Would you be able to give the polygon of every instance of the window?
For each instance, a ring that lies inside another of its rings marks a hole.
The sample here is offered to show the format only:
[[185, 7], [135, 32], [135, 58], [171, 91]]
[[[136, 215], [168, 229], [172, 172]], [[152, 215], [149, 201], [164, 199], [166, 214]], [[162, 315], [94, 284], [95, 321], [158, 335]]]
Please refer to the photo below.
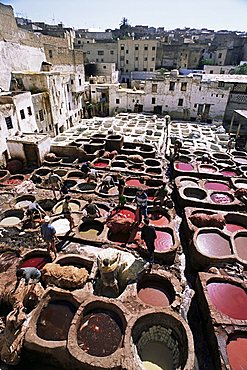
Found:
[[104, 64], [103, 69], [106, 69], [106, 66]]
[[126, 64], [129, 64], [129, 62], [130, 61], [126, 60]]
[[128, 72], [128, 69], [126, 69], [126, 72]]
[[69, 92], [69, 85], [67, 83], [67, 92]]
[[183, 99], [179, 99], [178, 102], [178, 106], [183, 106]]
[[157, 90], [157, 84], [152, 84], [152, 92], [155, 92], [156, 94]]
[[137, 62], [139, 58], [137, 57], [135, 57], [135, 59]]
[[153, 72], [153, 68], [150, 68], [150, 71]]
[[147, 68], [143, 68], [144, 71], [147, 71]]
[[215, 72], [212, 70], [210, 70], [210, 74], [213, 74]]
[[225, 85], [226, 84], [222, 81], [219, 81], [218, 83], [218, 87], [224, 87]]
[[96, 62], [99, 62], [99, 60], [100, 59], [96, 58]]
[[124, 45], [121, 45], [121, 50], [124, 50]]
[[98, 53], [98, 55], [104, 55], [104, 51], [103, 50], [99, 50]]
[[224, 94], [222, 94], [222, 98], [224, 98]]
[[181, 85], [181, 91], [186, 91], [187, 89], [187, 82], [182, 82]]
[[110, 52], [111, 55], [114, 55], [114, 51], [112, 49]]
[[12, 120], [11, 116], [7, 116], [9, 117], [5, 117], [5, 119], [6, 125], [8, 129], [12, 129], [13, 127]]
[[28, 108], [27, 106], [28, 115], [31, 116], [32, 115], [32, 111], [30, 105]]
[[78, 44], [81, 44], [81, 42], [82, 41], [78, 40]]
[[49, 58], [52, 58], [53, 57], [53, 53], [52, 50], [50, 50], [48, 52], [49, 54]]
[[155, 50], [156, 49], [154, 45], [152, 48], [152, 50]]
[[146, 57], [144, 57], [144, 61], [147, 61], [149, 59]]
[[219, 59], [222, 58], [222, 53], [219, 53], [219, 57], [218, 55]]
[[116, 102], [117, 105], [118, 103], [119, 105], [120, 101], [117, 97]]
[[74, 83], [74, 80], [71, 79], [71, 85], [75, 84]]
[[44, 119], [43, 110], [39, 110], [39, 115], [40, 121], [44, 121]]
[[71, 105], [69, 101], [68, 106], [69, 110], [71, 110]]
[[138, 71], [138, 68], [135, 68], [135, 71]]
[[144, 45], [144, 50], [148, 50], [148, 45]]
[[155, 61], [155, 59], [156, 58], [152, 57], [152, 61]]
[[154, 97], [152, 97], [152, 104], [155, 104], [156, 102], [156, 98]]
[[126, 54], [130, 53], [128, 52], [130, 51], [126, 50]]
[[62, 115], [62, 109], [60, 109], [60, 115]]
[[25, 119], [25, 115], [24, 110], [23, 108], [21, 111], [20, 109], [20, 113], [21, 119]]
[[169, 90], [172, 91], [176, 90], [175, 89], [175, 82], [170, 82]]
[[199, 91], [201, 91], [202, 87], [201, 89], [201, 85], [199, 88]]
[[102, 57], [101, 62], [104, 62], [104, 59]]
[[139, 45], [135, 45], [135, 49], [136, 51], [139, 50]]
[[79, 80], [79, 86], [81, 86], [82, 82], [80, 77]]
[[194, 104], [194, 108], [197, 108], [197, 104]]

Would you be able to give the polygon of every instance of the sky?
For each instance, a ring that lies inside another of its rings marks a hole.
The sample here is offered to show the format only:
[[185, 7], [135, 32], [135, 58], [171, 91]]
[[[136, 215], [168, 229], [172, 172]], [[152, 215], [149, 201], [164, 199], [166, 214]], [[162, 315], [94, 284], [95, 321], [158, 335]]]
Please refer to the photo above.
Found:
[[226, 29], [230, 30], [247, 31], [247, 0], [138, 0], [46, 0], [0, 0], [4, 4], [13, 6], [16, 16], [26, 17], [34, 21], [43, 21], [49, 24], [55, 24], [62, 22], [66, 27], [83, 28], [97, 28], [104, 30], [107, 28], [117, 28], [122, 18], [126, 17], [131, 25], [145, 25], [157, 27], [163, 27], [167, 30], [180, 27], [203, 28], [218, 30]]

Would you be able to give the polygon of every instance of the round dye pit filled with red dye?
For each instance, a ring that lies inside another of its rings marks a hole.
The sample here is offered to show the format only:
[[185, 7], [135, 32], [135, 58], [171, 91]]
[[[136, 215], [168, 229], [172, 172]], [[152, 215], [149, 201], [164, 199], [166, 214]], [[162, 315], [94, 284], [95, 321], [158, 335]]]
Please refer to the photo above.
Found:
[[107, 356], [113, 353], [117, 350], [121, 343], [122, 337], [122, 331], [119, 324], [111, 314], [100, 312], [96, 312], [85, 316], [82, 321], [78, 331], [78, 344], [81, 349], [92, 356], [103, 357]]
[[207, 289], [210, 300], [218, 311], [234, 319], [241, 320], [247, 320], [247, 295], [244, 289], [236, 285], [227, 283], [215, 282], [207, 284]]
[[167, 217], [161, 214], [157, 213], [152, 213], [150, 214], [149, 215], [150, 225], [163, 227], [169, 224], [169, 221]]
[[30, 267], [34, 267], [38, 269], [42, 269], [46, 264], [52, 262], [52, 260], [50, 256], [34, 256], [36, 257], [31, 257], [25, 260], [20, 264], [20, 268]]
[[229, 191], [230, 189], [228, 185], [226, 184], [221, 183], [217, 182], [206, 182], [204, 185], [204, 187], [208, 190], [226, 191]]
[[237, 231], [246, 230], [246, 228], [240, 225], [231, 223], [227, 223], [226, 226], [227, 231], [231, 232], [232, 233]]
[[237, 175], [238, 174], [234, 171], [229, 171], [225, 170], [220, 172], [223, 176], [228, 177], [236, 177]]
[[181, 163], [176, 163], [175, 168], [176, 166], [176, 169], [183, 171], [193, 171], [194, 169], [192, 165], [188, 163], [180, 162]]
[[217, 172], [216, 168], [215, 168], [212, 166], [201, 165], [200, 167], [200, 171], [204, 172], [211, 173]]
[[214, 203], [221, 204], [227, 204], [232, 202], [233, 200], [231, 196], [225, 193], [212, 193], [210, 197]]
[[137, 179], [129, 179], [126, 181], [126, 185], [128, 186], [139, 187], [144, 185]]
[[95, 166], [93, 167], [103, 168], [108, 166], [109, 164], [109, 163], [101, 161], [98, 161], [93, 164]]
[[4, 183], [4, 185], [19, 185], [21, 184], [23, 180], [19, 179], [8, 179], [10, 180], [6, 180]]
[[210, 233], [200, 233], [197, 238], [197, 246], [200, 252], [203, 254], [210, 256], [215, 256], [220, 257], [227, 256], [232, 254], [230, 244], [228, 240], [222, 236], [217, 233], [212, 232]]
[[161, 252], [166, 251], [172, 248], [174, 244], [172, 236], [170, 233], [164, 231], [160, 231], [156, 230], [156, 233], [157, 237], [155, 241], [155, 251]]
[[237, 237], [236, 237], [234, 241], [236, 250], [239, 257], [240, 258], [246, 261], [247, 261], [247, 237], [241, 236]]
[[70, 324], [74, 316], [76, 309], [74, 305], [67, 301], [59, 300], [55, 300], [51, 302], [42, 310], [37, 323], [37, 333], [39, 337], [45, 340], [50, 341], [62, 341], [67, 339], [68, 332], [70, 327]]
[[227, 345], [227, 352], [229, 363], [231, 367], [232, 370], [243, 370], [247, 369], [247, 338], [245, 337], [239, 337], [235, 336], [237, 337], [231, 339]]
[[171, 291], [172, 287], [169, 288], [167, 285], [167, 280], [166, 282], [163, 278], [162, 280], [150, 280], [142, 282], [139, 289], [138, 287], [138, 295], [139, 299], [148, 304], [152, 306], [163, 307], [167, 307], [172, 303], [174, 299], [174, 295]]
[[118, 215], [119, 217], [126, 218], [130, 218], [134, 220], [135, 220], [135, 213], [133, 211], [126, 209], [122, 209], [118, 210], [114, 210], [111, 212], [111, 216], [113, 216]]

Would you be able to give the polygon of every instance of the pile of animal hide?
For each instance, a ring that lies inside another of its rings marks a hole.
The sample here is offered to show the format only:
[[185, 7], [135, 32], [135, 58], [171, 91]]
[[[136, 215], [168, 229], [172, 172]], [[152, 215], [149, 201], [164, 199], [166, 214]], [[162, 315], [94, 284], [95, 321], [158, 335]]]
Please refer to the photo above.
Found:
[[224, 228], [225, 224], [225, 220], [223, 215], [221, 214], [215, 214], [209, 215], [211, 214], [198, 213], [200, 214], [196, 214], [189, 217], [190, 220], [195, 226], [200, 227], [216, 227], [222, 229]]
[[88, 271], [84, 268], [79, 268], [72, 266], [61, 266], [58, 264], [52, 263], [48, 263], [43, 267], [42, 272], [42, 277], [46, 284], [51, 284], [64, 289], [78, 289], [83, 287], [87, 280], [88, 276]]

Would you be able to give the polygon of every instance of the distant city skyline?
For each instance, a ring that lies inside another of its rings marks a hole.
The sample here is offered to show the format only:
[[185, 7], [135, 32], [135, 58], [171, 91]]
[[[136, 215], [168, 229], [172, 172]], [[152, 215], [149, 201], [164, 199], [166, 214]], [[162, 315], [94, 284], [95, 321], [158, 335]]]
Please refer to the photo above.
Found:
[[170, 1], [166, 0], [125, 0], [121, 3], [111, 0], [96, 0], [92, 1], [86, 0], [74, 0], [70, 1], [58, 0], [0, 0], [4, 5], [11, 5], [14, 9], [16, 16], [24, 17], [36, 21], [43, 21], [49, 24], [55, 24], [62, 22], [66, 27], [83, 28], [98, 28], [103, 31], [107, 28], [117, 29], [122, 18], [126, 17], [131, 25], [144, 25], [158, 27], [163, 27], [167, 30], [186, 27], [195, 28], [205, 28], [217, 30], [247, 31], [247, 0], [189, 0], [185, 1], [181, 0]]

